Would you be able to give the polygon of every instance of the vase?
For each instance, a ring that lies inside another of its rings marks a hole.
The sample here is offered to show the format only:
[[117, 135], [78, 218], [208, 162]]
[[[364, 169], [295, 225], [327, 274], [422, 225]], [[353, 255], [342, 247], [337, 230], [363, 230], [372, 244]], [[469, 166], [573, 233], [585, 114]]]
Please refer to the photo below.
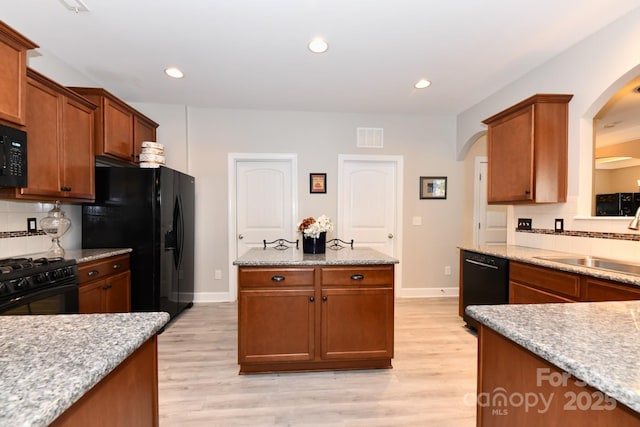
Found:
[[321, 232], [318, 238], [306, 237], [305, 235], [303, 238], [303, 253], [312, 254], [321, 254], [325, 253], [326, 245], [326, 232]]

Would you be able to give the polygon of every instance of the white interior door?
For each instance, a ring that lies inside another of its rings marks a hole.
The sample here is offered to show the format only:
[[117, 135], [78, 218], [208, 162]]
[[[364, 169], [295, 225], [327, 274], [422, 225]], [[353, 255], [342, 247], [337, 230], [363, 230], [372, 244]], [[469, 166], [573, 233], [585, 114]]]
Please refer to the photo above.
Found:
[[[402, 197], [402, 156], [374, 156], [340, 155], [338, 171], [338, 216], [336, 236], [344, 240], [354, 239], [354, 246], [370, 247], [396, 258], [400, 258], [401, 239]], [[396, 289], [400, 289], [399, 276], [399, 266], [396, 266]]]
[[477, 245], [492, 245], [505, 244], [507, 236], [507, 206], [503, 205], [487, 204], [487, 171], [488, 163], [486, 157], [476, 158], [475, 169], [475, 185], [474, 230], [474, 243]]
[[[295, 230], [297, 211], [297, 167], [296, 156], [292, 154], [230, 154], [230, 229], [229, 236], [230, 262], [247, 252], [250, 248], [263, 246], [263, 240], [272, 241], [280, 238], [295, 240]], [[237, 277], [232, 273], [230, 277], [230, 291], [234, 300], [237, 295]], [[233, 273], [236, 269], [230, 268]]]

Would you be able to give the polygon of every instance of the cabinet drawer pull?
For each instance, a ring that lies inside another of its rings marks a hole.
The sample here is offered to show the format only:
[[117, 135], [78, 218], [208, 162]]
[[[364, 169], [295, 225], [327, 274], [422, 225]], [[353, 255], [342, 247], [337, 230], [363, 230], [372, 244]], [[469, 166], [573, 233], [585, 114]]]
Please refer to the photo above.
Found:
[[110, 283], [107, 284], [102, 287], [102, 289], [106, 290], [112, 288], [112, 284]]
[[327, 296], [323, 296], [322, 299], [322, 301], [327, 301], [328, 297], [327, 299]]
[[90, 277], [100, 274], [98, 270], [92, 270], [87, 273]]
[[71, 191], [71, 187], [66, 186], [62, 186], [61, 189], [61, 191]]
[[355, 274], [351, 276], [351, 279], [354, 280], [362, 280], [364, 279], [364, 275], [360, 274]]
[[121, 264], [119, 263], [115, 263], [112, 268], [115, 270], [119, 269], [121, 268]]
[[313, 297], [309, 297], [309, 301], [313, 303], [315, 300], [315, 298]]
[[276, 275], [272, 277], [271, 280], [276, 282], [280, 282], [285, 280], [285, 277], [280, 275]]

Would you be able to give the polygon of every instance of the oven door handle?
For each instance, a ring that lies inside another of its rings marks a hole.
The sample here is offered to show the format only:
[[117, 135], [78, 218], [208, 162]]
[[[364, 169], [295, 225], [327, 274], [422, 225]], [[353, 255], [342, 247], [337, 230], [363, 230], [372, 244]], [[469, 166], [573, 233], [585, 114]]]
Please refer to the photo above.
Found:
[[487, 264], [477, 261], [470, 259], [465, 259], [464, 261], [468, 263], [469, 263], [483, 267], [485, 267], [498, 270], [500, 268], [494, 265]]
[[46, 288], [27, 293], [10, 299], [0, 304], [0, 314], [13, 308], [23, 305], [28, 304], [47, 297], [64, 293], [73, 290], [78, 290], [78, 284], [74, 282], [66, 285], [60, 285], [50, 288]]

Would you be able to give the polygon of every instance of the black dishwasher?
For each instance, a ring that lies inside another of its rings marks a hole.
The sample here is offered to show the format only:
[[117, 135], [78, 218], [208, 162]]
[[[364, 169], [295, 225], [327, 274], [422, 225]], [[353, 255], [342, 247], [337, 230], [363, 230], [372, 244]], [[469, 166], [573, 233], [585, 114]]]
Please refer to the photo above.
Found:
[[502, 258], [470, 251], [464, 250], [462, 254], [462, 293], [463, 315], [464, 320], [470, 328], [477, 329], [477, 321], [466, 314], [464, 311], [468, 305], [480, 305], [503, 304], [508, 303], [508, 294], [509, 264], [507, 259]]

